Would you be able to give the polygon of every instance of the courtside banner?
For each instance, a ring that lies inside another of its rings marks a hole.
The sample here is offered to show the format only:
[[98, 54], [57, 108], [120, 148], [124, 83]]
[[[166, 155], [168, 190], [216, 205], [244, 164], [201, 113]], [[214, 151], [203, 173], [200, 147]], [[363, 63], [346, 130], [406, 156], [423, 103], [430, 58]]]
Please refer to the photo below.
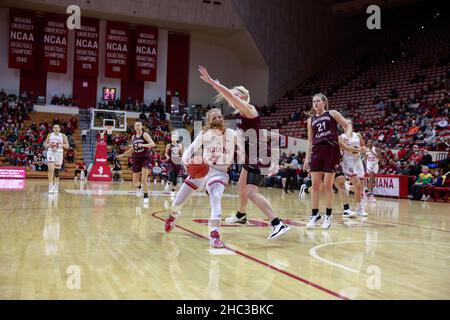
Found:
[[43, 44], [44, 42], [44, 49], [43, 60], [44, 70], [48, 72], [61, 73], [67, 73], [67, 53], [68, 31], [66, 25], [66, 17], [61, 15], [49, 14], [45, 14], [44, 37]]
[[129, 26], [126, 24], [108, 21], [106, 26], [105, 57], [105, 76], [112, 78], [128, 78], [128, 64], [130, 44]]
[[83, 76], [98, 77], [99, 51], [99, 20], [95, 19], [81, 17], [81, 30], [76, 30], [75, 37], [75, 49], [74, 74], [78, 76]]
[[157, 55], [158, 33], [158, 29], [154, 27], [146, 26], [137, 26], [135, 31], [136, 33], [136, 46], [134, 51], [136, 64], [135, 71], [135, 80], [140, 80], [156, 82], [157, 76]]
[[[374, 193], [375, 195], [395, 197], [406, 199], [408, 196], [408, 183], [409, 177], [402, 175], [397, 175], [377, 174], [375, 178], [375, 182]], [[364, 186], [368, 187], [368, 176], [365, 176]]]
[[26, 169], [23, 167], [0, 167], [0, 179], [25, 179], [26, 177]]
[[33, 70], [35, 67], [35, 56], [37, 36], [36, 23], [36, 16], [34, 12], [26, 10], [10, 9], [9, 55], [8, 67], [29, 70]]

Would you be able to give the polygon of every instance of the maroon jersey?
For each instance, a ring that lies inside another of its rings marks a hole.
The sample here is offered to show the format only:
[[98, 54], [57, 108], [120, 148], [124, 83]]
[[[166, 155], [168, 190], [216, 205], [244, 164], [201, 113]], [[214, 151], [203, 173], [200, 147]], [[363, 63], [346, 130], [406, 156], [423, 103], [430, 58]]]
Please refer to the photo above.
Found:
[[148, 157], [149, 155], [149, 149], [144, 147], [143, 148], [139, 148], [138, 145], [141, 144], [145, 144], [147, 143], [144, 138], [142, 133], [142, 135], [138, 137], [134, 135], [132, 138], [132, 143], [134, 151], [133, 152], [133, 157]]
[[181, 158], [182, 156], [181, 152], [181, 148], [180, 144], [175, 144], [175, 145], [171, 143], [169, 148], [168, 153], [170, 156], [170, 163], [173, 165], [181, 165]]
[[316, 145], [326, 142], [324, 143], [338, 144], [337, 122], [330, 113], [327, 111], [320, 116], [315, 116], [311, 118], [311, 123], [313, 134], [312, 144]]
[[[258, 168], [269, 167], [271, 162], [266, 159], [262, 159], [262, 157], [270, 157], [271, 154], [267, 144], [271, 143], [269, 138], [262, 139], [260, 130], [261, 128], [261, 120], [259, 115], [254, 118], [248, 118], [244, 117], [240, 114], [236, 114], [236, 124], [238, 129], [242, 130], [243, 133], [248, 133], [245, 137], [245, 159], [246, 165], [252, 165]], [[250, 138], [252, 135], [250, 130], [254, 130], [256, 134], [256, 141]], [[254, 151], [250, 152], [250, 150], [256, 150], [256, 155]]]

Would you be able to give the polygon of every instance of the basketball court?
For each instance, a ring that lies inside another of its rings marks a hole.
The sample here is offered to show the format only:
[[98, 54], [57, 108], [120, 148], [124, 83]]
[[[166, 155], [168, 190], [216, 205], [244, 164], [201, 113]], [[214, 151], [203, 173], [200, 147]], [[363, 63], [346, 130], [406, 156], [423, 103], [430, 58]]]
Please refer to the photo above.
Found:
[[[341, 219], [340, 205], [335, 199], [333, 227], [328, 230], [306, 230], [305, 226], [310, 212], [310, 198], [300, 201], [297, 194], [283, 194], [280, 189], [263, 189], [262, 193], [269, 198], [275, 210], [292, 229], [282, 237], [272, 241], [266, 239], [269, 233], [268, 223], [253, 205], [249, 209], [250, 224], [245, 226], [222, 226], [222, 236], [227, 249], [211, 249], [207, 239], [208, 232], [209, 202], [205, 192], [194, 197], [185, 206], [173, 232], [169, 234], [164, 233], [164, 221], [174, 195], [159, 184], [150, 184], [150, 204], [148, 208], [143, 207], [143, 199], [135, 197], [135, 190], [131, 183], [104, 183], [61, 181], [60, 195], [49, 195], [47, 181], [42, 179], [24, 181], [24, 185], [12, 179], [3, 188], [14, 182], [17, 189], [4, 189], [0, 194], [0, 299], [272, 299], [447, 299], [450, 294], [450, 240], [448, 204], [379, 198], [377, 202], [367, 204], [368, 218]], [[222, 205], [225, 218], [237, 208], [236, 186], [228, 186], [225, 192]]]

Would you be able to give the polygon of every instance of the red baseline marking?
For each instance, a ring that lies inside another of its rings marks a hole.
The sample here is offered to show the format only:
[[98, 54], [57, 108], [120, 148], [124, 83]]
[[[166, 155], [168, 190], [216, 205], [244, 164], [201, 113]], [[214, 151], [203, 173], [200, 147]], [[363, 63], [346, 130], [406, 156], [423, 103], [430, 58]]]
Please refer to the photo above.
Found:
[[[305, 279], [283, 270], [269, 264], [256, 258], [234, 249], [227, 246], [225, 248], [239, 255], [257, 263], [283, 274], [291, 278], [310, 286], [322, 291], [328, 294], [343, 300], [351, 300], [349, 298], [312, 282]], [[178, 228], [194, 235], [198, 237], [203, 239], [208, 240], [208, 238], [193, 231], [185, 228], [177, 224], [176, 225]], [[164, 222], [165, 220], [156, 215], [166, 211], [159, 211], [152, 214], [152, 216]]]

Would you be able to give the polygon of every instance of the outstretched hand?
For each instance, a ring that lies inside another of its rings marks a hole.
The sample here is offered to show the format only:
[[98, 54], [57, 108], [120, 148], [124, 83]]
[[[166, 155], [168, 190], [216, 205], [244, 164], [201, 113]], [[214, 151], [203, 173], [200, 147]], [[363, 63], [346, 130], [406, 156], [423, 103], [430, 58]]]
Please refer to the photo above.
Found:
[[199, 66], [200, 78], [205, 82], [209, 84], [212, 84], [214, 81], [209, 74], [206, 68], [202, 66]]

